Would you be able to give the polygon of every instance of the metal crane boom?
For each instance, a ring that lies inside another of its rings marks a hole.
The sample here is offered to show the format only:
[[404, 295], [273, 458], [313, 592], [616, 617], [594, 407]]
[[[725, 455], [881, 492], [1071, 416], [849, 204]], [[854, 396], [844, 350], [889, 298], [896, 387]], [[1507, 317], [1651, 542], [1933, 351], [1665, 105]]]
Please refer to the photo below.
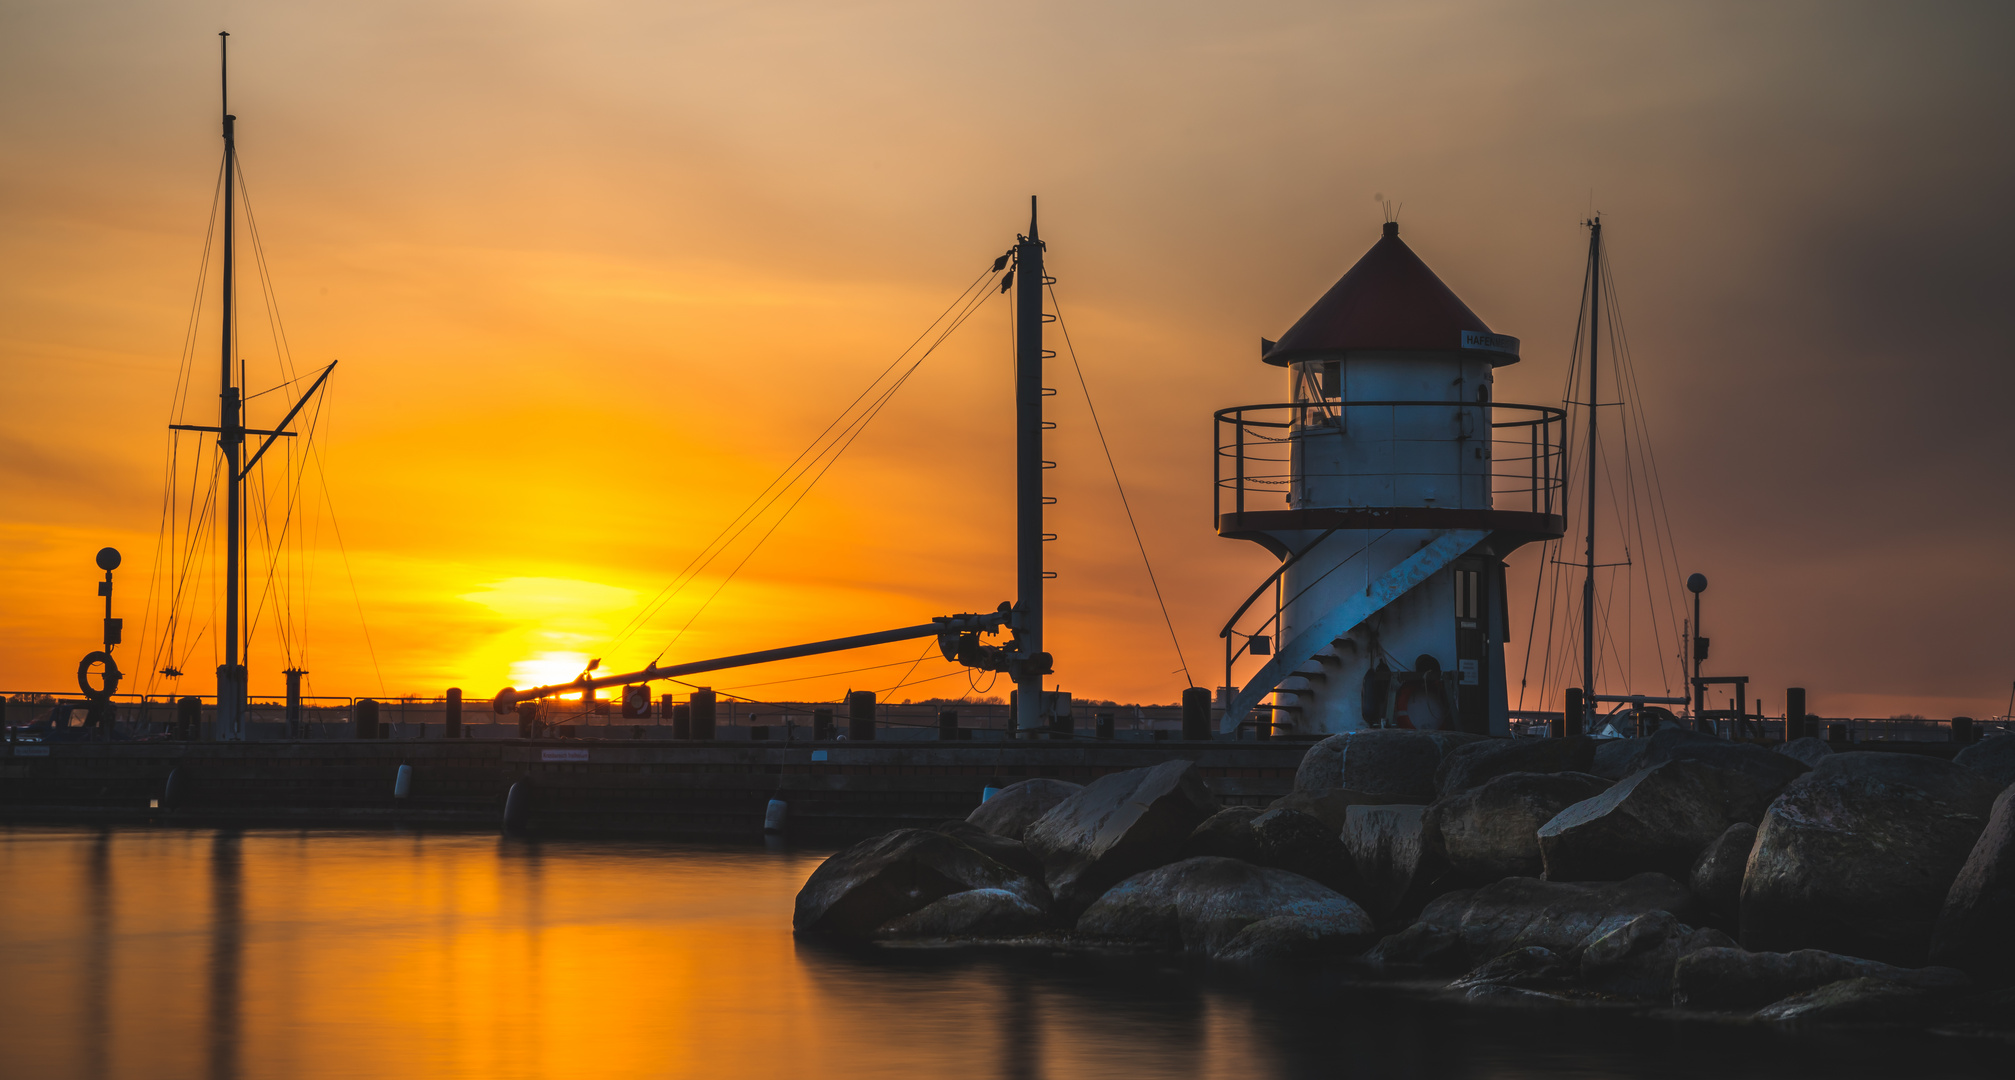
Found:
[[986, 670], [1001, 670], [992, 647], [975, 647], [977, 634], [999, 630], [1009, 617], [1008, 605], [1003, 604], [1000, 610], [983, 614], [961, 614], [934, 618], [931, 622], [907, 627], [661, 667], [653, 663], [641, 671], [590, 678], [520, 690], [508, 687], [498, 693], [492, 704], [496, 714], [507, 714], [519, 703], [564, 693], [583, 692], [717, 670], [740, 667], [932, 636], [938, 636], [945, 658]]

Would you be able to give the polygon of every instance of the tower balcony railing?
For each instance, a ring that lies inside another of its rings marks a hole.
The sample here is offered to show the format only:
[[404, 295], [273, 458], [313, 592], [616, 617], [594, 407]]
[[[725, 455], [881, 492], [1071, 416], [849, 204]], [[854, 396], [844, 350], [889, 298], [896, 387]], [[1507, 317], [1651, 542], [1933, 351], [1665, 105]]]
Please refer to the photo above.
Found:
[[1564, 409], [1502, 402], [1327, 400], [1238, 406], [1215, 412], [1214, 517], [1220, 532], [1244, 531], [1227, 526], [1277, 519], [1271, 527], [1291, 527], [1278, 511], [1397, 512], [1395, 528], [1425, 512], [1522, 512], [1558, 522], [1565, 466]]

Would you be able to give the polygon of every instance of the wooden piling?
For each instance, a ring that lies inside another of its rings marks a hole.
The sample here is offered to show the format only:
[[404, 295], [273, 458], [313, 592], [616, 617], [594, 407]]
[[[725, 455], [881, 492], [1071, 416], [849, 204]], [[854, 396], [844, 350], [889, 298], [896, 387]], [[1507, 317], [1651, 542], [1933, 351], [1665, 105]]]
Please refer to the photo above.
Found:
[[853, 691], [848, 698], [849, 725], [848, 738], [854, 741], [870, 741], [875, 738], [876, 718], [876, 699], [873, 691]]
[[710, 689], [703, 688], [694, 690], [689, 699], [691, 716], [691, 739], [709, 741], [715, 739], [716, 715], [716, 694]]
[[1182, 691], [1182, 738], [1189, 741], [1208, 741], [1211, 737], [1211, 691], [1205, 687], [1189, 687]]

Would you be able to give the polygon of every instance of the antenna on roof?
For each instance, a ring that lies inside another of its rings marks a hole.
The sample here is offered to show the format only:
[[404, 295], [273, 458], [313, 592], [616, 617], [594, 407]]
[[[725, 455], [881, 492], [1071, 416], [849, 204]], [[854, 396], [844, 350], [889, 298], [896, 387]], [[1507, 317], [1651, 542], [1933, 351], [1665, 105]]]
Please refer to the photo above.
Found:
[[1386, 224], [1392, 224], [1396, 223], [1400, 210], [1404, 208], [1402, 203], [1395, 204], [1392, 200], [1387, 199], [1382, 193], [1374, 193], [1373, 200], [1380, 205], [1383, 211], [1383, 219]]

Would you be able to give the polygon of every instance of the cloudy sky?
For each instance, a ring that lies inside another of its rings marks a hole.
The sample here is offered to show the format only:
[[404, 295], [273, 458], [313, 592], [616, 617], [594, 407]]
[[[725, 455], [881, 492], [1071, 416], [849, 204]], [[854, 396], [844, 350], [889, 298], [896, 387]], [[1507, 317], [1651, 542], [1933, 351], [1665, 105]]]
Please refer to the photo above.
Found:
[[[1210, 411], [1282, 396], [1284, 378], [1255, 357], [1378, 237], [1378, 192], [1401, 204], [1402, 235], [1493, 329], [1523, 338], [1525, 362], [1499, 373], [1500, 400], [1559, 403], [1592, 211], [1601, 212], [1681, 562], [1705, 573], [1714, 669], [1750, 676], [1769, 705], [1802, 684], [1825, 715], [2001, 713], [2015, 674], [2010, 338], [2011, 16], [1993, 4], [1125, 3], [137, 3], [18, 1], [0, 20], [0, 684], [61, 690], [96, 635], [93, 551], [118, 546], [128, 672], [159, 663], [160, 535], [172, 420], [214, 422], [216, 271], [185, 357], [219, 158], [216, 31], [229, 28], [242, 161], [293, 367], [284, 368], [251, 261], [241, 284], [243, 354], [254, 391], [340, 358], [298, 487], [277, 457], [267, 490], [305, 509], [283, 561], [287, 633], [268, 599], [251, 660], [255, 692], [275, 692], [288, 661], [328, 694], [430, 693], [572, 674], [584, 656], [638, 666], [669, 644], [675, 660], [893, 626], [1011, 598], [1009, 360], [1005, 309], [995, 299], [923, 365], [871, 427], [697, 619], [736, 553], [617, 645], [623, 626], [1026, 225], [1028, 195], [1039, 194], [1059, 299], [1199, 684], [1222, 678], [1218, 624], [1272, 566], [1266, 553], [1210, 530]], [[1068, 392], [1056, 400], [1053, 633], [1059, 685], [1082, 696], [1169, 702], [1183, 683], [1083, 408]], [[971, 690], [940, 661], [796, 682], [778, 680], [915, 659], [909, 645], [720, 678], [754, 696], [830, 697], [851, 686], [920, 697]], [[197, 674], [217, 663], [201, 554], [174, 662]], [[1534, 551], [1514, 560], [1514, 638], [1529, 618]], [[181, 498], [201, 444], [183, 442]]]

